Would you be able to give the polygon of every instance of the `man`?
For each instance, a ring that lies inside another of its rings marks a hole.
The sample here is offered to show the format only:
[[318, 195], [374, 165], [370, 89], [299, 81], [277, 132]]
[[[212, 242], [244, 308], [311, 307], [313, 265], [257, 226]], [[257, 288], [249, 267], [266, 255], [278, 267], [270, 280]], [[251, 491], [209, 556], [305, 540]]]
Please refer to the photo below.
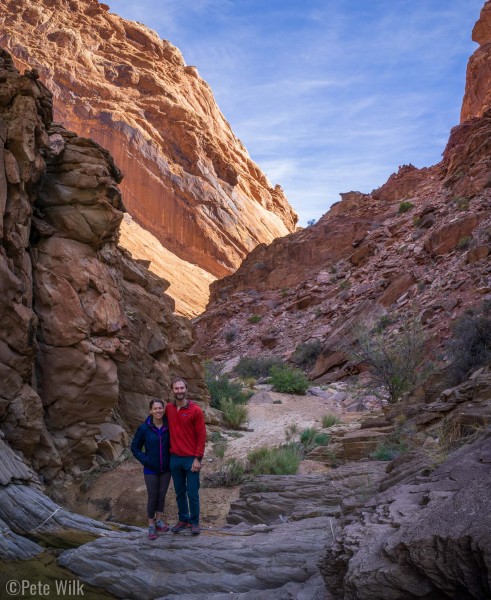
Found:
[[187, 398], [187, 382], [179, 376], [171, 382], [171, 388], [175, 401], [167, 404], [166, 409], [166, 416], [168, 420], [170, 433], [170, 468], [175, 490], [179, 515], [179, 522], [170, 529], [175, 533], [185, 530], [194, 535], [200, 534], [199, 518], [200, 510], [199, 495], [201, 462], [204, 454], [206, 435], [203, 411], [197, 404]]

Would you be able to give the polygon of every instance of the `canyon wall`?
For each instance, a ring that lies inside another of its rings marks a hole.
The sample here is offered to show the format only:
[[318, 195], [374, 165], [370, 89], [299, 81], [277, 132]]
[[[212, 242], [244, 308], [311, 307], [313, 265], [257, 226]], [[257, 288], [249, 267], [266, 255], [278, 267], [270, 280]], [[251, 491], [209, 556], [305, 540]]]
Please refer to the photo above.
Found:
[[163, 293], [169, 285], [116, 245], [124, 209], [118, 184], [122, 176], [109, 153], [96, 143], [52, 123], [52, 96], [33, 71], [20, 76], [7, 52], [0, 50], [0, 325], [0, 435], [46, 482], [80, 474], [94, 466], [118, 458], [127, 445], [128, 436], [148, 413], [148, 401], [152, 398], [169, 398], [170, 379], [180, 373], [189, 379], [193, 397], [207, 404], [200, 362], [188, 351], [193, 339], [188, 321], [173, 314], [174, 301]]
[[474, 117], [481, 117], [487, 109], [491, 107], [491, 3], [486, 1], [482, 10], [480, 16], [473, 29], [472, 34], [472, 40], [479, 44], [479, 47], [470, 58], [467, 68], [465, 93], [462, 104], [461, 113], [461, 123], [465, 122]]
[[134, 219], [159, 239], [163, 246], [181, 258], [218, 277], [231, 273], [258, 243], [268, 242], [295, 229], [297, 218], [279, 185], [273, 187], [236, 137], [218, 107], [209, 86], [199, 75], [195, 67], [186, 65], [179, 50], [140, 23], [127, 21], [109, 12], [109, 7], [94, 0], [27, 0], [20, 6], [15, 0], [0, 0], [0, 45], [13, 54], [17, 67], [37, 69], [43, 81], [53, 93], [55, 119], [85, 137], [90, 137], [109, 150], [126, 176], [121, 186], [125, 205]]
[[382, 319], [396, 329], [415, 312], [429, 336], [438, 343], [450, 334], [450, 326], [465, 310], [491, 298], [491, 142], [491, 81], [489, 74], [491, 39], [491, 3], [487, 1], [472, 34], [481, 46], [470, 59], [462, 110], [463, 121], [452, 129], [441, 163], [421, 170], [411, 165], [401, 166], [384, 185], [368, 194], [346, 192], [318, 222], [308, 228], [260, 246], [250, 253], [236, 272], [212, 284], [209, 306], [196, 320], [197, 340], [195, 349], [219, 360], [242, 356], [275, 355], [291, 359], [299, 343], [315, 342], [324, 348], [310, 374], [311, 379], [326, 381], [349, 374], [346, 354], [340, 350], [358, 324], [365, 322], [374, 326]]

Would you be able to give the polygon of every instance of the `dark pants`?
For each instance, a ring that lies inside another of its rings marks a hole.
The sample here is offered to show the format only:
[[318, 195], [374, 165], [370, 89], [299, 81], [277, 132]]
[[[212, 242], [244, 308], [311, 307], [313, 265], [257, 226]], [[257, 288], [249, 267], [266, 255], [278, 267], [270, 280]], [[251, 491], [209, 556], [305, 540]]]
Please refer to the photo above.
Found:
[[147, 501], [147, 517], [154, 520], [156, 512], [163, 512], [165, 503], [166, 494], [169, 486], [171, 475], [170, 471], [159, 474], [144, 474], [144, 478], [147, 489], [148, 500]]
[[170, 467], [176, 495], [179, 517], [179, 521], [186, 522], [198, 525], [199, 521], [200, 505], [199, 501], [200, 473], [191, 471], [191, 467], [195, 457], [187, 457], [171, 455], [170, 460]]

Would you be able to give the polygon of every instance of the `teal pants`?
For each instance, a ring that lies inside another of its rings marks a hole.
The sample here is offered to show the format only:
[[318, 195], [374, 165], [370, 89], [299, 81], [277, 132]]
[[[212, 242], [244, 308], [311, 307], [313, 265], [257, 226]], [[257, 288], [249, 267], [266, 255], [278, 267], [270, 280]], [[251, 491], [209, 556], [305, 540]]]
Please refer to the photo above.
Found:
[[170, 460], [170, 468], [176, 495], [179, 517], [179, 521], [199, 525], [200, 504], [199, 499], [200, 475], [199, 471], [195, 472], [190, 471], [195, 457], [187, 457], [171, 455]]

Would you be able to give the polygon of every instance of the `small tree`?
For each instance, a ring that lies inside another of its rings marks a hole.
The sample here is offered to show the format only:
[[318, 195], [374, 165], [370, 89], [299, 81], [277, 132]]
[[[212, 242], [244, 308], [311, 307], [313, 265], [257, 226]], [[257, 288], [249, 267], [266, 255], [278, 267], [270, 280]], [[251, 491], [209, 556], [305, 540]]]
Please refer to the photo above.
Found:
[[420, 325], [413, 317], [405, 326], [402, 332], [392, 333], [385, 331], [370, 330], [367, 326], [359, 326], [354, 332], [357, 342], [354, 348], [349, 351], [353, 359], [364, 363], [368, 366], [370, 375], [375, 384], [384, 388], [388, 393], [390, 403], [397, 403], [403, 394], [408, 391], [423, 379], [426, 371], [423, 367], [425, 337]]
[[309, 386], [309, 381], [303, 372], [299, 369], [291, 368], [286, 365], [274, 366], [271, 369], [271, 382], [275, 391], [282, 393], [304, 395]]

